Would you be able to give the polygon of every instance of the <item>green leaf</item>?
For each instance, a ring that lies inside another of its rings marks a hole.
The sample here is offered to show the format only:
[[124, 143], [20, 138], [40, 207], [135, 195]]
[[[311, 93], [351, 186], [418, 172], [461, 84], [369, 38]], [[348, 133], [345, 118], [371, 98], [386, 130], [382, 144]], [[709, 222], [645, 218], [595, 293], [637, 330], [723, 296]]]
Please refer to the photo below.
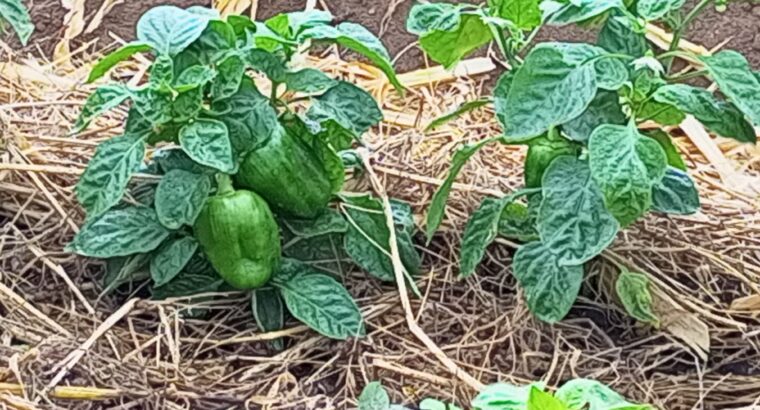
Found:
[[622, 125], [626, 123], [626, 117], [622, 110], [619, 100], [618, 94], [615, 92], [600, 90], [583, 113], [578, 117], [562, 125], [562, 130], [571, 140], [582, 142], [587, 142], [592, 132], [599, 126], [603, 124], [611, 124]]
[[567, 382], [556, 391], [555, 397], [572, 409], [605, 410], [655, 410], [649, 406], [633, 405], [625, 400], [622, 396], [603, 384], [594, 380], [586, 379], [575, 379]]
[[141, 114], [143, 119], [150, 125], [160, 125], [172, 121], [172, 109], [173, 103], [171, 93], [160, 92], [156, 87], [147, 86], [137, 90], [133, 90], [132, 95], [133, 107]]
[[385, 389], [379, 381], [374, 381], [366, 385], [362, 391], [358, 399], [358, 410], [388, 410], [390, 406], [390, 399]]
[[286, 73], [286, 82], [287, 88], [293, 91], [307, 93], [321, 93], [340, 83], [318, 70], [310, 68], [305, 68], [300, 70]]
[[265, 74], [271, 81], [278, 83], [284, 83], [286, 80], [286, 69], [284, 63], [275, 55], [267, 51], [260, 49], [249, 49], [243, 55], [244, 59], [250, 67]]
[[101, 214], [120, 202], [131, 176], [136, 172], [143, 160], [145, 153], [145, 142], [140, 136], [132, 135], [125, 135], [112, 138], [100, 144], [96, 150], [87, 167], [77, 184], [76, 191], [77, 198], [87, 212], [90, 218]]
[[193, 42], [184, 50], [174, 57], [175, 72], [178, 74], [191, 66], [198, 65], [205, 65], [214, 66], [229, 55], [234, 52], [236, 45], [236, 39], [234, 28], [229, 24], [220, 20], [210, 20], [207, 26], [197, 40]]
[[536, 382], [526, 386], [517, 386], [507, 383], [495, 383], [487, 386], [472, 400], [472, 408], [479, 410], [525, 410], [528, 400], [530, 391], [534, 388], [543, 390], [544, 386], [543, 382]]
[[103, 294], [108, 294], [115, 289], [125, 284], [138, 282], [150, 278], [149, 268], [150, 254], [142, 253], [124, 257], [109, 258], [106, 262], [105, 274], [102, 281], [103, 287]]
[[629, 18], [624, 16], [613, 16], [607, 20], [598, 35], [597, 44], [609, 52], [612, 53], [629, 55], [633, 57], [643, 57], [650, 48], [645, 37], [645, 33], [641, 32], [635, 31]]
[[556, 256], [558, 265], [579, 265], [591, 259], [611, 244], [617, 233], [619, 225], [613, 216], [605, 209], [603, 196], [591, 175], [588, 164], [570, 156], [563, 156], [554, 160], [546, 171], [542, 180], [543, 198], [539, 211], [539, 232], [542, 240]]
[[711, 56], [700, 57], [706, 67], [720, 88], [721, 92], [743, 112], [754, 126], [760, 126], [760, 78], [754, 75], [746, 59], [739, 53], [728, 49]]
[[241, 57], [237, 55], [231, 55], [217, 65], [217, 76], [211, 87], [211, 93], [214, 100], [219, 100], [227, 98], [237, 93], [240, 87], [241, 82], [245, 72], [246, 67], [245, 63]]
[[684, 112], [692, 115], [710, 130], [721, 136], [734, 139], [741, 142], [753, 143], [757, 140], [754, 128], [745, 118], [743, 113], [738, 110], [733, 104], [717, 100], [713, 94], [706, 90], [683, 84], [671, 84], [660, 87], [652, 96], [656, 101], [674, 106]]
[[297, 115], [290, 118], [284, 118], [282, 124], [289, 134], [293, 135], [299, 138], [306, 146], [311, 148], [318, 157], [324, 170], [331, 183], [331, 193], [336, 193], [342, 190], [345, 177], [345, 170], [342, 159], [332, 147], [322, 138], [318, 135], [313, 134], [305, 122], [301, 120]]
[[184, 10], [174, 6], [164, 5], [155, 7], [147, 11], [138, 21], [136, 30], [138, 40], [151, 46], [160, 54], [176, 55], [182, 51], [201, 36], [209, 21], [208, 16], [201, 15]]
[[[194, 88], [178, 94], [172, 104], [171, 109], [174, 124], [181, 124], [196, 119], [203, 107], [203, 88]], [[171, 141], [176, 141], [177, 129], [172, 129], [172, 136]], [[166, 127], [165, 131], [169, 131], [169, 127]]]
[[419, 42], [421, 47], [432, 60], [441, 64], [447, 69], [454, 67], [460, 60], [471, 53], [492, 40], [492, 34], [490, 29], [482, 19], [480, 15], [470, 14], [461, 14], [459, 24], [453, 29], [446, 30], [438, 29], [428, 32], [421, 36]]
[[[532, 188], [540, 187], [545, 171], [554, 159], [560, 156], [567, 155], [576, 155], [580, 150], [580, 146], [571, 142], [566, 139], [556, 136], [543, 135], [529, 141], [529, 148], [525, 160], [524, 171], [525, 187]], [[552, 135], [555, 131], [549, 131]]]
[[595, 48], [584, 44], [556, 43], [542, 43], [533, 48], [527, 56], [523, 65], [517, 70], [511, 83], [508, 96], [503, 105], [499, 106], [505, 134], [510, 142], [524, 141], [546, 132], [549, 128], [562, 124], [579, 116], [584, 112], [596, 94], [597, 84], [594, 66], [589, 60], [600, 53]]
[[399, 81], [392, 65], [390, 56], [381, 41], [373, 34], [362, 26], [354, 23], [344, 22], [335, 27], [325, 26], [322, 25], [308, 28], [299, 35], [299, 42], [309, 39], [333, 41], [366, 57], [382, 71], [398, 92], [403, 92], [404, 88]]
[[489, 0], [488, 4], [494, 14], [499, 17], [509, 20], [517, 27], [523, 30], [531, 30], [541, 25], [541, 11], [539, 7], [540, 0]]
[[483, 201], [478, 209], [474, 211], [468, 221], [462, 238], [460, 262], [460, 278], [465, 278], [469, 276], [473, 273], [484, 256], [486, 249], [497, 236], [500, 218], [505, 207], [511, 200], [511, 198], [493, 198], [487, 197]]
[[[344, 196], [346, 215], [349, 221], [349, 228], [344, 241], [346, 252], [360, 267], [378, 279], [391, 282], [395, 280], [394, 272], [390, 256], [390, 232], [388, 228], [381, 201], [368, 195], [356, 195], [354, 196]], [[392, 201], [391, 206], [394, 219], [398, 247], [401, 260], [407, 272], [411, 275], [416, 275], [421, 264], [420, 257], [415, 248], [412, 239], [414, 225], [410, 208], [408, 204], [398, 201]]]
[[616, 282], [615, 287], [617, 294], [626, 310], [629, 315], [638, 320], [643, 322], [650, 323], [656, 327], [659, 325], [659, 319], [653, 310], [653, 299], [649, 289], [649, 280], [647, 276], [638, 273], [626, 272], [621, 272]]
[[280, 129], [277, 113], [271, 105], [269, 100], [260, 93], [250, 79], [244, 78], [241, 83], [238, 92], [227, 99], [214, 101], [212, 105], [213, 110], [217, 113], [216, 118], [225, 123], [229, 131], [229, 136], [233, 147], [238, 154], [242, 154], [265, 144], [273, 134], [272, 133]]
[[348, 229], [348, 223], [339, 212], [331, 208], [327, 208], [318, 216], [314, 219], [307, 220], [305, 219], [285, 219], [281, 222], [295, 235], [307, 238], [324, 235], [330, 233], [345, 233]]
[[219, 170], [222, 172], [229, 173], [233, 172], [236, 166], [232, 153], [232, 148], [227, 128], [223, 122], [215, 120], [205, 119], [200, 119], [192, 123], [183, 126], [179, 135], [179, 142], [185, 152], [194, 160], [199, 163]]
[[74, 132], [79, 132], [86, 128], [90, 123], [94, 119], [108, 111], [117, 107], [122, 104], [125, 100], [131, 96], [130, 91], [122, 85], [118, 84], [111, 84], [98, 87], [93, 93], [89, 95], [85, 103], [73, 129]]
[[443, 219], [446, 203], [455, 180], [462, 168], [471, 157], [484, 146], [494, 141], [496, 139], [487, 139], [481, 141], [476, 144], [466, 144], [459, 148], [452, 158], [450, 171], [443, 183], [435, 193], [432, 199], [428, 212], [426, 220], [426, 235], [429, 243], [433, 236], [438, 229]]
[[700, 200], [698, 191], [693, 181], [686, 172], [669, 166], [662, 180], [653, 187], [652, 196], [652, 209], [656, 211], [671, 214], [686, 215], [696, 213], [700, 207]]
[[683, 7], [686, 1], [684, 0], [639, 0], [636, 4], [636, 10], [638, 15], [648, 21], [652, 21], [661, 19], [669, 12], [678, 10]]
[[352, 263], [344, 248], [344, 233], [340, 232], [332, 232], [321, 235], [304, 237], [283, 230], [283, 254], [289, 258], [293, 258], [311, 265], [320, 270], [334, 274], [337, 278], [343, 276]]
[[154, 210], [143, 207], [127, 207], [129, 208], [111, 210], [87, 221], [71, 243], [66, 247], [67, 251], [90, 257], [101, 258], [107, 258], [149, 252], [157, 248], [168, 236], [170, 232], [160, 224]]
[[[576, 23], [593, 18], [613, 9], [624, 9], [624, 5], [622, 0], [578, 0], [566, 2], [544, 0], [541, 5], [547, 23], [553, 25], [562, 25]], [[546, 14], [551, 11], [548, 16]]]
[[159, 87], [169, 86], [173, 83], [174, 72], [173, 61], [171, 57], [167, 55], [158, 55], [150, 67], [150, 71], [149, 80], [152, 85]]
[[[162, 286], [152, 288], [152, 295], [154, 300], [161, 300], [178, 297], [184, 297], [204, 293], [216, 292], [224, 282], [218, 275], [192, 274], [185, 272], [181, 272], [174, 279]], [[190, 309], [182, 312], [194, 316], [205, 313], [205, 310], [196, 308], [194, 311]], [[198, 299], [196, 297], [195, 301], [200, 301], [206, 298]]]
[[530, 391], [526, 410], [567, 410], [568, 408], [565, 404], [550, 394], [551, 393], [544, 392], [534, 387]]
[[365, 335], [365, 330], [361, 313], [350, 295], [341, 284], [330, 277], [315, 271], [309, 266], [293, 260], [283, 259], [281, 269], [288, 269], [292, 272], [287, 275], [274, 274], [272, 284], [279, 289], [286, 305], [293, 316], [322, 335], [330, 338], [344, 340], [350, 337], [360, 337]]
[[33, 32], [35, 27], [26, 8], [20, 0], [0, 0], [0, 19], [9, 23], [16, 33], [22, 45], [26, 46], [29, 39]]
[[[262, 287], [254, 290], [251, 294], [251, 305], [254, 318], [260, 331], [265, 332], [272, 332], [280, 330], [285, 327], [285, 307], [278, 290], [271, 287]], [[276, 339], [272, 341], [275, 350], [281, 350], [285, 347], [282, 339]]]
[[373, 126], [377, 124], [383, 119], [383, 115], [373, 97], [365, 91], [349, 82], [340, 81], [322, 95], [315, 98], [314, 102], [307, 115], [311, 119], [321, 123], [328, 120], [333, 120], [345, 129], [351, 132], [357, 139]]
[[406, 27], [409, 32], [416, 35], [421, 36], [431, 31], [436, 30], [450, 31], [455, 30], [459, 25], [462, 6], [448, 3], [419, 3], [413, 5], [406, 21]]
[[203, 87], [209, 82], [214, 79], [217, 73], [214, 69], [203, 65], [194, 65], [183, 70], [174, 83], [174, 88], [177, 92], [181, 93]]
[[589, 141], [589, 162], [592, 174], [604, 195], [606, 207], [624, 227], [629, 225], [648, 211], [652, 203], [652, 187], [662, 179], [667, 163], [664, 151], [656, 141], [641, 136], [633, 126], [602, 125], [593, 132]]
[[670, 135], [661, 129], [644, 131], [644, 135], [653, 139], [659, 143], [666, 155], [668, 165], [680, 170], [685, 171], [687, 170], [686, 164], [680, 154], [679, 150], [674, 144]]
[[537, 211], [535, 207], [529, 208], [522, 203], [512, 202], [505, 207], [500, 217], [498, 225], [498, 235], [505, 238], [514, 239], [523, 242], [535, 241], [540, 239], [537, 229]]
[[435, 119], [425, 128], [425, 131], [429, 131], [438, 127], [459, 117], [468, 112], [473, 111], [488, 104], [492, 101], [490, 98], [481, 98], [481, 99], [465, 102], [459, 106], [453, 111]]
[[192, 226], [204, 205], [211, 189], [211, 184], [208, 176], [179, 169], [170, 171], [163, 177], [158, 186], [155, 198], [155, 207], [159, 221], [169, 229], [178, 229], [184, 225]]
[[212, 175], [216, 173], [216, 170], [198, 164], [191, 159], [183, 150], [178, 148], [164, 149], [163, 148], [154, 151], [153, 158], [158, 164], [163, 173], [168, 173], [173, 170], [179, 170], [188, 171], [197, 174], [201, 174]]
[[619, 89], [629, 81], [629, 70], [627, 65], [621, 60], [616, 58], [607, 57], [598, 60], [595, 64], [594, 63], [597, 82], [597, 86], [601, 89], [615, 91]]
[[129, 58], [133, 55], [139, 53], [151, 51], [152, 49], [151, 45], [143, 42], [132, 42], [122, 46], [118, 49], [102, 58], [97, 63], [92, 69], [86, 82], [91, 83], [102, 77], [104, 75], [112, 68], [119, 63]]
[[192, 237], [183, 237], [172, 241], [159, 248], [152, 258], [150, 264], [150, 268], [151, 276], [154, 282], [154, 287], [159, 287], [164, 285], [176, 277], [184, 268], [193, 256], [198, 248], [198, 242]]
[[562, 266], [560, 257], [555, 248], [557, 243], [545, 244], [538, 242], [532, 242], [518, 248], [513, 260], [513, 273], [522, 287], [530, 311], [538, 318], [549, 323], [557, 322], [565, 317], [575, 302], [583, 280], [583, 265]]

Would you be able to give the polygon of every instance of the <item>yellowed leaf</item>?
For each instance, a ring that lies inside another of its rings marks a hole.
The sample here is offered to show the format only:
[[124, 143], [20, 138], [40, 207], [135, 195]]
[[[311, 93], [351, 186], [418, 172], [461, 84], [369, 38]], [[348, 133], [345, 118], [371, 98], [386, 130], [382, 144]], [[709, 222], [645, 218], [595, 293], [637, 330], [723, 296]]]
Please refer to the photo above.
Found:
[[710, 349], [710, 338], [708, 325], [701, 321], [695, 314], [680, 310], [671, 310], [667, 312], [657, 312], [662, 321], [662, 329], [673, 335], [684, 343], [703, 360], [707, 360]]

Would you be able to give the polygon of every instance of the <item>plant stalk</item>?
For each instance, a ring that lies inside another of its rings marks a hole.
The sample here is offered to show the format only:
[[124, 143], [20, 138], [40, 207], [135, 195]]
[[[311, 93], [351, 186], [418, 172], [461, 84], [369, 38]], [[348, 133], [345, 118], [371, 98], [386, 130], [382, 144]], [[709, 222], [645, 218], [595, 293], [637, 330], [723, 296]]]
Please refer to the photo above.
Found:
[[[687, 15], [674, 32], [672, 40], [668, 52], [677, 51], [681, 38], [692, 21], [714, 0], [701, 0]], [[667, 72], [670, 72], [673, 64], [673, 57], [667, 61]]]
[[223, 173], [216, 173], [217, 189], [217, 195], [224, 195], [234, 193], [234, 189], [230, 175]]

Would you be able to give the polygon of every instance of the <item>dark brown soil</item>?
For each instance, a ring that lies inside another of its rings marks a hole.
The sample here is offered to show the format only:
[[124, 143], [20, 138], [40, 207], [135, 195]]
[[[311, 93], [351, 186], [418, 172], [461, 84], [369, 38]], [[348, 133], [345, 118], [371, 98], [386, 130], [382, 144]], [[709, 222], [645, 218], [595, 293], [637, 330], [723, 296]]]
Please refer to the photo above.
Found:
[[[717, 45], [726, 39], [731, 39], [725, 47], [737, 50], [745, 54], [754, 68], [760, 69], [760, 5], [743, 2], [732, 3], [727, 12], [719, 13], [710, 9], [694, 22], [687, 35], [689, 39], [710, 48]], [[353, 21], [364, 25], [382, 38], [392, 56], [396, 56], [416, 39], [405, 30], [405, 20], [414, 0], [383, 0], [379, 2], [371, 2], [364, 0], [325, 0], [328, 7], [339, 21]], [[99, 28], [93, 33], [79, 37], [73, 47], [93, 39], [99, 39], [93, 50], [113, 42], [108, 35], [109, 31], [127, 40], [134, 38], [134, 27], [141, 13], [158, 4], [175, 4], [185, 7], [193, 5], [210, 5], [210, 0], [127, 0], [116, 6], [107, 14]], [[37, 49], [47, 56], [51, 55], [54, 47], [64, 33], [63, 21], [66, 12], [60, 5], [60, 0], [32, 0], [28, 2], [36, 29], [26, 50], [34, 54]], [[258, 17], [264, 19], [281, 12], [303, 9], [305, 0], [259, 0]], [[577, 28], [564, 27], [546, 29], [538, 38], [569, 40], [593, 40], [593, 35]], [[403, 53], [397, 63], [397, 68], [401, 73], [424, 65], [424, 58], [418, 48], [414, 47]], [[97, 0], [88, 0], [86, 8], [86, 23], [95, 14], [101, 2]], [[3, 39], [16, 49], [21, 46], [14, 37], [7, 35]]]

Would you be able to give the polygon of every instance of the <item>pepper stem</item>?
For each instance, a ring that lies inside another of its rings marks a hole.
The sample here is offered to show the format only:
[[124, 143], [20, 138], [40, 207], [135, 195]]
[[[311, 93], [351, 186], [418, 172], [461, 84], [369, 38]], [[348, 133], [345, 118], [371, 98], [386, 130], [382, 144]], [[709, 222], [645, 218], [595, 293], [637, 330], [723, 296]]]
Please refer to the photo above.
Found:
[[217, 195], [221, 195], [233, 193], [234, 191], [230, 175], [223, 173], [216, 173], [216, 179], [218, 188], [217, 189]]

